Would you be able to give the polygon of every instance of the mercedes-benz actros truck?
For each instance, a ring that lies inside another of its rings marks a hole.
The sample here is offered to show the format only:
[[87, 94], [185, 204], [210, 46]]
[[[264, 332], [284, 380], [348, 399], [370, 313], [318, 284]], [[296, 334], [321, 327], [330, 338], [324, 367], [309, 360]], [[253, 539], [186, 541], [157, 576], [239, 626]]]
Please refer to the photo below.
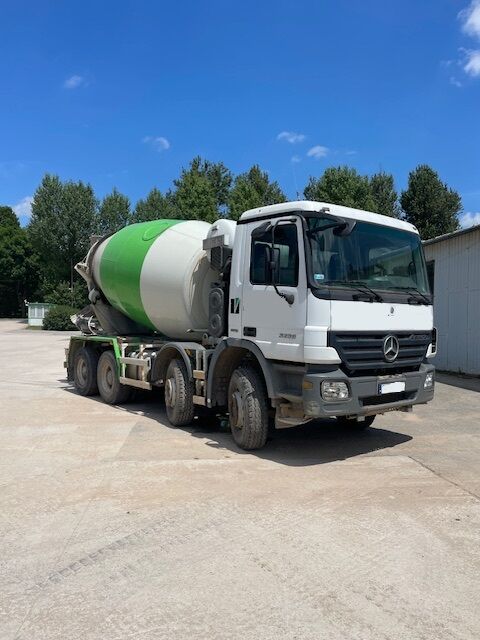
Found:
[[432, 301], [418, 229], [405, 221], [351, 208], [313, 201], [294, 201], [246, 211], [237, 222], [222, 218], [213, 224], [195, 220], [158, 220], [135, 224], [95, 241], [85, 259], [75, 267], [88, 284], [90, 305], [74, 318], [82, 333], [71, 338], [66, 360], [68, 376], [82, 396], [98, 394], [109, 404], [127, 403], [134, 389], [164, 388], [167, 418], [175, 427], [191, 423], [198, 405], [228, 415], [234, 441], [244, 449], [257, 449], [265, 444], [269, 427], [284, 428], [323, 418], [335, 418], [341, 427], [364, 428], [371, 425], [376, 415], [395, 410], [410, 411], [414, 405], [431, 401], [434, 393], [434, 368], [430, 361], [436, 353], [436, 334], [433, 324]]

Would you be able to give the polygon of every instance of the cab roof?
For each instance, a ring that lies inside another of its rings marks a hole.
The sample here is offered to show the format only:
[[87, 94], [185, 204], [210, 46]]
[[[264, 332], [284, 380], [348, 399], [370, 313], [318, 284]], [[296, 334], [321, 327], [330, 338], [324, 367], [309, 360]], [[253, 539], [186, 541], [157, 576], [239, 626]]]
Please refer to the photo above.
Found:
[[293, 201], [251, 209], [243, 213], [240, 218], [241, 222], [254, 221], [256, 217], [272, 216], [295, 211], [316, 212], [320, 212], [324, 209], [328, 209], [328, 213], [332, 215], [396, 228], [419, 234], [415, 226], [405, 221], [371, 212], [329, 203], [303, 200], [304, 201]]

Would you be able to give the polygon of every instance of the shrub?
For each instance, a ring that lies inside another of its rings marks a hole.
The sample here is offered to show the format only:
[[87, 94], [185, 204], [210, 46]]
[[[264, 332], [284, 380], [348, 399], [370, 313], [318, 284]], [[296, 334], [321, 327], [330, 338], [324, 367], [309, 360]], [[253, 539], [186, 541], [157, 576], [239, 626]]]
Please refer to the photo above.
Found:
[[70, 316], [78, 312], [76, 309], [72, 307], [64, 305], [59, 305], [49, 309], [45, 316], [43, 323], [43, 329], [57, 331], [70, 331], [75, 329], [75, 325], [70, 321]]
[[80, 309], [88, 304], [89, 304], [88, 295], [88, 290], [85, 282], [83, 280], [80, 282], [74, 282], [72, 289], [67, 282], [63, 281], [54, 285], [48, 283], [44, 283], [44, 288], [46, 293], [44, 296], [45, 303], [46, 302], [58, 305], [71, 306]]

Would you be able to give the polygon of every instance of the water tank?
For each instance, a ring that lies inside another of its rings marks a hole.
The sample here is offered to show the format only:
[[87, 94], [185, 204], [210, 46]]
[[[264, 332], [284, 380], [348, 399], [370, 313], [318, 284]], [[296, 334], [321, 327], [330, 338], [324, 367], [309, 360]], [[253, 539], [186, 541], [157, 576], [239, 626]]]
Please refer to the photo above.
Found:
[[102, 292], [112, 306], [130, 318], [151, 330], [157, 331], [173, 339], [191, 340], [201, 337], [201, 332], [192, 335], [191, 330], [206, 330], [208, 326], [208, 305], [210, 285], [219, 275], [210, 266], [202, 244], [207, 235], [211, 225], [202, 221], [156, 220], [130, 225], [106, 238], [92, 248], [91, 255], [87, 260], [94, 285]]

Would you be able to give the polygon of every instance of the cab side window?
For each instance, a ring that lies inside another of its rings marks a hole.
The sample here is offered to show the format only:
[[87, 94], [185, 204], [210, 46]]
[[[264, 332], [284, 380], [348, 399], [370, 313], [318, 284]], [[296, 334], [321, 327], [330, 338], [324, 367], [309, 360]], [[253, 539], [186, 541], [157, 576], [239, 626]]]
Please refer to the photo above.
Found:
[[[272, 253], [272, 228], [262, 234], [252, 237], [251, 248], [250, 279], [252, 284], [268, 285], [274, 283], [280, 285], [293, 287], [298, 285], [299, 258], [298, 247], [297, 227], [293, 224], [278, 224], [275, 229], [275, 240]], [[271, 269], [272, 254], [278, 263], [278, 269], [274, 279]]]

